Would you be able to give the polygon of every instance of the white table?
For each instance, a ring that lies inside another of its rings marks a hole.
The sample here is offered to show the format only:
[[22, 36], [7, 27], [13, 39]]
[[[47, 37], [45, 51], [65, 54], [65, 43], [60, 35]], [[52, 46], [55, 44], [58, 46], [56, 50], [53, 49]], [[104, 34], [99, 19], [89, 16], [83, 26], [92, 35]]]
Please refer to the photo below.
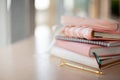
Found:
[[[55, 57], [51, 57], [50, 54], [50, 52], [41, 51], [42, 48], [38, 47], [36, 41], [34, 37], [30, 37], [30, 38], [23, 40], [12, 45], [9, 45], [8, 47], [0, 49], [0, 80], [120, 80], [120, 65], [115, 66], [110, 69], [106, 69], [105, 74], [103, 75], [99, 75], [92, 73], [91, 73], [77, 69], [69, 67], [60, 67], [59, 64], [59, 59]], [[42, 44], [41, 46], [43, 46]]]

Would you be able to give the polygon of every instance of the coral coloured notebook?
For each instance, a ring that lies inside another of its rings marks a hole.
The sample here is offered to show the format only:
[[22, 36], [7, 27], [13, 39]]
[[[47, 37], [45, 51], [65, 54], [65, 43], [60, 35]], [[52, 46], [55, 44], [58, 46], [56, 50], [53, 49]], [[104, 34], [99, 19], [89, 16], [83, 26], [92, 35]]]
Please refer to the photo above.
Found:
[[82, 27], [80, 26], [84, 27], [82, 26], [86, 27], [90, 27], [97, 30], [97, 29], [100, 30], [100, 29], [103, 30], [116, 31], [118, 30], [118, 23], [119, 22], [115, 21], [111, 20], [113, 21], [109, 20], [97, 19], [83, 18], [76, 16], [62, 16], [61, 19], [61, 24], [71, 26], [73, 26]]
[[105, 47], [96, 45], [88, 44], [73, 42], [66, 41], [60, 40], [56, 40], [56, 41], [55, 45], [60, 47], [74, 52], [85, 56], [93, 56], [92, 52], [93, 54], [93, 52], [97, 53], [98, 56], [111, 56], [120, 55], [120, 46], [110, 47]]

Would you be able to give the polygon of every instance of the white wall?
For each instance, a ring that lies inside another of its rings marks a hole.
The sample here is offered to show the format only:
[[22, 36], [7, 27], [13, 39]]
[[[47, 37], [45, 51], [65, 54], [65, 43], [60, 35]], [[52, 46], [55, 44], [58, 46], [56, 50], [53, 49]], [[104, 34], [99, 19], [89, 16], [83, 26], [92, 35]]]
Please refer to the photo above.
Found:
[[[3, 47], [7, 45], [18, 41], [28, 37], [32, 35], [33, 35], [35, 26], [34, 17], [34, 0], [0, 0], [0, 47]], [[12, 3], [9, 6], [9, 10], [8, 7], [7, 2], [9, 1]]]
[[33, 28], [34, 24], [34, 16], [33, 18], [34, 14], [33, 6], [34, 8], [33, 4], [34, 6], [33, 0], [12, 0], [11, 5], [11, 33], [12, 41], [11, 39], [12, 43], [13, 43], [20, 40], [30, 36], [34, 31], [34, 26]]

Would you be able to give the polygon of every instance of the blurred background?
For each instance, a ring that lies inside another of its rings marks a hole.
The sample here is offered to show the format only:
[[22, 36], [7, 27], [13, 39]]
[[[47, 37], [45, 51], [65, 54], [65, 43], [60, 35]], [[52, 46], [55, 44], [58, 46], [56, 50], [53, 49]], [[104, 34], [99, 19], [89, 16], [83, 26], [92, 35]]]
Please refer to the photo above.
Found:
[[39, 49], [43, 50], [51, 43], [51, 39], [53, 34], [54, 26], [52, 25], [59, 25], [60, 23], [60, 17], [63, 15], [71, 15], [85, 17], [96, 18], [109, 19], [113, 19], [119, 21], [120, 19], [120, 0], [0, 0], [0, 48], [12, 44], [29, 37], [31, 36], [35, 36], [37, 46], [38, 45], [39, 45]]

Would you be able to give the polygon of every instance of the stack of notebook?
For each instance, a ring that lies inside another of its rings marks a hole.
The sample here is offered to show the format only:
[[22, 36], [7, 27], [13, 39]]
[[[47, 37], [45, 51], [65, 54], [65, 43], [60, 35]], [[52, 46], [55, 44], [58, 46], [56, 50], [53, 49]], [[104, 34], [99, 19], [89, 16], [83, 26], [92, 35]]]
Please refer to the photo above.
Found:
[[[120, 62], [120, 33], [118, 30], [118, 23], [114, 21], [108, 20], [93, 19], [87, 18], [83, 18], [71, 16], [64, 16], [61, 18], [61, 22], [64, 26], [64, 27], [60, 34], [56, 36], [56, 41], [55, 45], [52, 49], [52, 54], [63, 59], [67, 60], [67, 62], [62, 62], [65, 64], [74, 67], [80, 68], [82, 69], [91, 71], [95, 72], [97, 72], [92, 69], [94, 69], [99, 71], [109, 66], [109, 67], [116, 64]], [[77, 64], [79, 65], [76, 66], [76, 64]], [[72, 65], [74, 64], [75, 62], [75, 65]], [[87, 68], [89, 67], [90, 69]], [[82, 68], [81, 66], [82, 64]], [[97, 73], [99, 73], [98, 71]]]

